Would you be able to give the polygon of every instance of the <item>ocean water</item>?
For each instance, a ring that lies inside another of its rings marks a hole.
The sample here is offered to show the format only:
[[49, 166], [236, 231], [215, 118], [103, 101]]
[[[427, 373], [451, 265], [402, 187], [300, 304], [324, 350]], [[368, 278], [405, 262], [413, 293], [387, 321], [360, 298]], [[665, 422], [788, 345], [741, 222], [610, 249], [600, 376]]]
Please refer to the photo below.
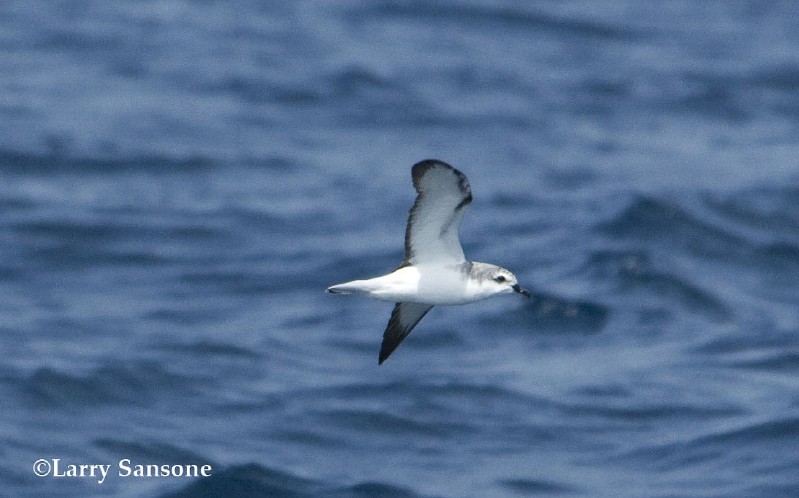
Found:
[[[343, 1], [339, 2], [7, 0], [0, 2], [0, 410], [0, 496], [587, 497], [796, 497], [799, 492], [799, 21], [794, 2], [478, 1]], [[431, 156], [449, 162], [469, 176], [475, 198], [460, 230], [467, 257], [508, 267], [535, 297], [506, 296], [464, 307], [435, 307], [384, 365], [377, 367], [377, 354], [391, 304], [323, 293], [327, 285], [388, 272], [401, 261], [406, 214], [414, 199], [409, 166]], [[120, 463], [212, 467], [208, 478], [120, 476]], [[109, 464], [108, 478], [52, 476], [57, 465]], [[33, 465], [50, 465], [50, 476], [36, 477]]]

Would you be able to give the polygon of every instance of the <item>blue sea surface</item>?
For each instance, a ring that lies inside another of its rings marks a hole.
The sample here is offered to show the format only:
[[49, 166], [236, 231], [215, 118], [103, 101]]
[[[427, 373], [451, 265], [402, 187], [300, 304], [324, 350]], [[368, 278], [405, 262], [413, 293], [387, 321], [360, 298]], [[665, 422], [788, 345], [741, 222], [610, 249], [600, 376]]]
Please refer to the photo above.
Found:
[[[0, 390], [0, 496], [317, 497], [799, 497], [799, 21], [795, 3], [714, 0], [699, 2], [451, 0], [345, 0], [340, 2], [3, 0], [0, 7]], [[470, 177], [474, 198], [460, 233], [467, 257], [508, 267], [534, 297], [505, 296], [462, 307], [435, 307], [382, 367], [376, 360], [392, 304], [324, 293], [328, 285], [389, 272], [402, 260], [406, 214], [414, 199], [409, 167], [427, 157], [447, 161]], [[135, 465], [211, 465], [210, 477], [121, 477], [116, 468], [123, 458]], [[47, 465], [111, 464], [108, 478], [35, 476], [34, 464], [43, 458]]]

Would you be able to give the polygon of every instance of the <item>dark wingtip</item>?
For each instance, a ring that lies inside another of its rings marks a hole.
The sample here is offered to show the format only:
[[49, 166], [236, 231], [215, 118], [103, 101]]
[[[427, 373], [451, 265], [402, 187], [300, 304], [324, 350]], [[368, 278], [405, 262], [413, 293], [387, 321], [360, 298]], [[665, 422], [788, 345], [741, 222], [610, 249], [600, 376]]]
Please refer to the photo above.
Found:
[[381, 348], [379, 354], [378, 365], [382, 365], [388, 358], [398, 346], [402, 339], [397, 342], [388, 342], [384, 339], [381, 345]]
[[414, 186], [418, 191], [418, 183], [420, 178], [431, 168], [438, 166], [442, 166], [448, 169], [458, 171], [450, 165], [443, 161], [435, 159], [427, 159], [418, 162], [412, 166], [412, 178]]
[[454, 169], [452, 166], [445, 162], [437, 159], [426, 159], [421, 161], [420, 161], [413, 165], [412, 169], [413, 173], [418, 171], [420, 173], [427, 169], [438, 165], [443, 166], [447, 168]]
[[[380, 351], [378, 363], [380, 365], [392, 354], [418, 323], [429, 311], [434, 306], [409, 303], [396, 303], [383, 336]], [[406, 320], [404, 324], [401, 316], [404, 312], [411, 313], [410, 315], [405, 315]]]
[[471, 197], [470, 188], [466, 176], [460, 171], [449, 164], [443, 161], [435, 159], [427, 159], [416, 163], [412, 167], [412, 178], [414, 186], [418, 192], [418, 183], [420, 178], [430, 169], [436, 167], [443, 167], [453, 172], [458, 177], [461, 188], [469, 192], [469, 200], [467, 203], [471, 201]]
[[381, 350], [379, 355], [378, 364], [379, 366], [383, 364], [390, 355], [393, 350], [389, 351], [382, 346], [381, 345]]

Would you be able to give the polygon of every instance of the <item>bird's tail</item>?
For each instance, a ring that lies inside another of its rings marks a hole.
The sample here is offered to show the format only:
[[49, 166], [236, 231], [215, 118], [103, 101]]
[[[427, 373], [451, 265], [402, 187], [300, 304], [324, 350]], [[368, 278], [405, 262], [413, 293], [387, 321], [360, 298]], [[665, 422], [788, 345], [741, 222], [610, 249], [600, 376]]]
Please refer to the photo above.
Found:
[[364, 281], [358, 280], [354, 281], [348, 282], [331, 286], [325, 290], [329, 293], [338, 294], [343, 294], [364, 293], [370, 290], [364, 286]]

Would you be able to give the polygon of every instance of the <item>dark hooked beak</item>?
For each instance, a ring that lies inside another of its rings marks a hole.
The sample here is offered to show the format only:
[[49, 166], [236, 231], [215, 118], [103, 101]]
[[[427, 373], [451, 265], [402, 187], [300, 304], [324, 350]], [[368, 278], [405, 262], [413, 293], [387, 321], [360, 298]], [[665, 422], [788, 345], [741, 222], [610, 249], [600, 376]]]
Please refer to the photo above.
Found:
[[529, 298], [531, 297], [531, 293], [525, 289], [521, 288], [519, 284], [512, 285], [512, 289], [517, 293]]

